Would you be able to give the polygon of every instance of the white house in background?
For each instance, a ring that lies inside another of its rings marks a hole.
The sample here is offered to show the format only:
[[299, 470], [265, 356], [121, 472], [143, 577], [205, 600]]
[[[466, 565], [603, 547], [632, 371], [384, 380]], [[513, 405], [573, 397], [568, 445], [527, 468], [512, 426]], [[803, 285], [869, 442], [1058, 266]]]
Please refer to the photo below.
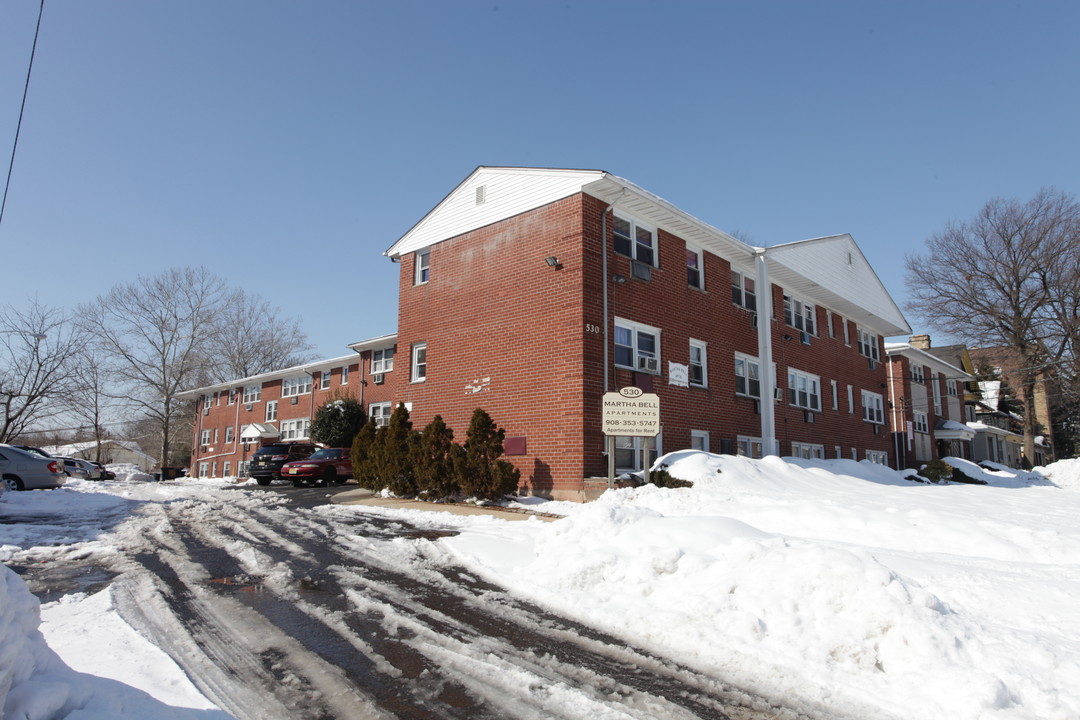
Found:
[[[101, 442], [102, 451], [101, 455], [103, 464], [132, 464], [138, 466], [141, 470], [147, 471], [157, 466], [157, 459], [141, 451], [136, 443], [132, 441], [122, 441], [109, 439]], [[70, 457], [93, 460], [97, 457], [97, 443], [93, 441], [83, 442], [41, 448], [53, 456]]]

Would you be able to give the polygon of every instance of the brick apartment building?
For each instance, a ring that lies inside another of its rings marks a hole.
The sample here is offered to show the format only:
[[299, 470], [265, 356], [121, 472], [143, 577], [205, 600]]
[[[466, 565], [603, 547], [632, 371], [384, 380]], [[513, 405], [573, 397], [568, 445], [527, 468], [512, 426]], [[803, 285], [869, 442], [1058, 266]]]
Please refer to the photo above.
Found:
[[895, 469], [916, 468], [931, 460], [948, 456], [974, 459], [972, 443], [977, 433], [966, 425], [965, 399], [966, 385], [975, 378], [962, 369], [943, 360], [940, 354], [932, 353], [928, 335], [915, 335], [906, 343], [887, 343], [884, 348], [888, 359], [890, 423], [893, 431], [893, 455]]
[[[384, 253], [400, 268], [397, 334], [351, 346], [359, 355], [192, 391], [202, 407], [192, 465], [230, 461], [230, 472], [251, 452], [224, 454], [218, 418], [239, 430], [244, 423], [285, 437], [287, 420], [309, 418], [323, 391], [301, 385], [298, 405], [278, 405], [279, 420], [268, 421], [255, 409], [228, 414], [227, 394], [261, 383], [263, 397], [279, 399], [282, 381], [310, 372], [315, 386], [329, 367], [331, 390], [337, 388], [335, 367], [349, 364], [351, 392], [356, 373], [368, 381], [364, 407], [375, 416], [403, 402], [420, 429], [439, 413], [462, 441], [474, 408], [483, 407], [507, 433], [506, 455], [521, 471], [524, 491], [556, 498], [583, 499], [600, 487], [609, 463], [600, 421], [603, 393], [632, 385], [659, 396], [662, 431], [654, 441], [625, 436], [613, 440], [616, 470], [637, 470], [658, 454], [686, 448], [759, 456], [770, 454], [867, 460], [888, 464], [895, 451], [889, 428], [888, 377], [882, 337], [909, 334], [912, 330], [849, 234], [760, 248], [747, 245], [621, 177], [594, 170], [479, 167]], [[375, 386], [371, 366], [388, 350], [394, 356]]]
[[375, 417], [390, 417], [392, 393], [380, 374], [392, 367], [396, 336], [388, 335], [348, 346], [355, 354], [315, 362], [188, 391], [177, 397], [196, 402], [196, 413], [193, 431], [191, 471], [201, 477], [245, 476], [252, 454], [265, 442], [308, 440], [310, 424], [317, 409], [332, 398], [342, 396], [355, 398]]

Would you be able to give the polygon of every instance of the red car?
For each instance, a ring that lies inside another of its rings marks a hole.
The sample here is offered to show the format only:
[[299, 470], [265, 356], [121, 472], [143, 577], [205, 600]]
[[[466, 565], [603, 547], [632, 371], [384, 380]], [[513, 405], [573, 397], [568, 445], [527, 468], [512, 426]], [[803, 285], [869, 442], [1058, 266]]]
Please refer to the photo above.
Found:
[[311, 485], [342, 485], [347, 479], [352, 477], [350, 450], [346, 448], [321, 448], [305, 459], [288, 462], [283, 465], [280, 472], [282, 478], [292, 480], [294, 486]]

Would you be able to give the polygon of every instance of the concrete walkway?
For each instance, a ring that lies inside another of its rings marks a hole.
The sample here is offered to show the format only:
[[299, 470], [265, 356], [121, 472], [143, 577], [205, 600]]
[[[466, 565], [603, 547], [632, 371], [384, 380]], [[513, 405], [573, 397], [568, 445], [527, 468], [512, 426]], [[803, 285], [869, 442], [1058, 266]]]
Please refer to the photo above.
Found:
[[399, 509], [405, 509], [432, 512], [443, 512], [461, 515], [486, 515], [512, 521], [528, 519], [533, 516], [548, 522], [561, 518], [561, 516], [521, 509], [496, 506], [481, 506], [464, 503], [435, 503], [399, 498], [376, 496], [368, 489], [353, 489], [335, 494], [330, 500], [336, 504], [352, 504]]

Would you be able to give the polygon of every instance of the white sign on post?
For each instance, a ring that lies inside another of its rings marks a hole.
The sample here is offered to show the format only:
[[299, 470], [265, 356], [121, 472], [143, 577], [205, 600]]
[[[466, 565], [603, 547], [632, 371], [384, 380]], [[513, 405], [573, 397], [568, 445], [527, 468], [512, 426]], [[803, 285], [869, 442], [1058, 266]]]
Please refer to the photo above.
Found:
[[644, 393], [641, 389], [634, 387], [625, 387], [616, 392], [608, 392], [603, 395], [602, 422], [604, 434], [610, 436], [656, 437], [660, 432], [660, 415], [658, 394]]

